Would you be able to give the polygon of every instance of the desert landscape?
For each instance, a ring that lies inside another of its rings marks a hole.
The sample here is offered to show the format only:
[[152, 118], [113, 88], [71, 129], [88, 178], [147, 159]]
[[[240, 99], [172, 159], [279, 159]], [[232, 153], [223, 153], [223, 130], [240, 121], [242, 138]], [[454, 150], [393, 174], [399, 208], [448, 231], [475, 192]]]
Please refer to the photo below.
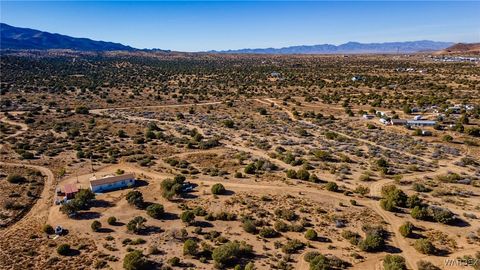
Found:
[[480, 62], [477, 56], [450, 50], [437, 53], [365, 55], [272, 55], [157, 52], [101, 52], [13, 50], [1, 53], [1, 65], [0, 262], [1, 269], [395, 269], [480, 269], [480, 94]]

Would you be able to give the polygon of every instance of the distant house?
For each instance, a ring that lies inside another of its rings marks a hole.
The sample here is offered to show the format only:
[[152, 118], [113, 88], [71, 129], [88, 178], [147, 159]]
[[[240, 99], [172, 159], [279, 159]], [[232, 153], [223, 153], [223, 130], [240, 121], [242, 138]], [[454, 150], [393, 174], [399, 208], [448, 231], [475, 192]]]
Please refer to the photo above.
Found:
[[91, 190], [95, 193], [99, 193], [104, 192], [120, 189], [132, 186], [135, 184], [135, 178], [134, 174], [130, 173], [129, 174], [125, 174], [116, 176], [108, 176], [103, 178], [91, 180], [90, 182], [90, 186]]
[[407, 120], [401, 119], [391, 119], [390, 122], [391, 125], [405, 125], [407, 124]]
[[381, 123], [385, 125], [386, 125], [390, 122], [389, 121], [383, 118], [381, 118], [379, 119], [380, 123]]
[[436, 123], [436, 121], [428, 120], [407, 120], [407, 123], [405, 123], [409, 126], [415, 127], [426, 126], [434, 126]]
[[65, 185], [64, 186], [64, 191], [65, 197], [67, 200], [72, 199], [74, 198], [76, 193], [78, 193], [78, 189], [75, 184], [67, 184]]

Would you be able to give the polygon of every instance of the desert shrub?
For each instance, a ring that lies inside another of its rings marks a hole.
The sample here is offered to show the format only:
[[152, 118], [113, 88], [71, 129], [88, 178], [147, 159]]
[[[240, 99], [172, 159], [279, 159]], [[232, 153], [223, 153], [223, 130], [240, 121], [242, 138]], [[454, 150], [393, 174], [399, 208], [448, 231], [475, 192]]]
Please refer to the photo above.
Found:
[[245, 266], [244, 270], [254, 270], [256, 269], [254, 263], [252, 262], [248, 262]]
[[243, 228], [246, 232], [254, 234], [255, 232], [256, 234], [257, 229], [254, 223], [251, 219], [245, 219], [243, 222]]
[[362, 239], [361, 240], [361, 236], [357, 233], [347, 230], [346, 230], [341, 233], [341, 236], [346, 239], [353, 245], [358, 245]]
[[281, 232], [285, 232], [289, 230], [289, 225], [286, 223], [280, 220], [279, 220], [274, 223], [274, 229], [277, 231]]
[[274, 212], [277, 217], [290, 221], [296, 220], [298, 217], [296, 213], [293, 210], [282, 208], [278, 209], [277, 208]]
[[357, 186], [353, 192], [361, 195], [364, 196], [370, 192], [370, 189], [368, 187], [364, 186], [360, 186], [362, 185], [358, 186]]
[[8, 176], [6, 180], [10, 183], [15, 184], [17, 184], [22, 183], [26, 181], [25, 177], [24, 177], [20, 175], [14, 174], [12, 174]]
[[428, 218], [428, 214], [426, 208], [417, 206], [416, 206], [411, 210], [410, 215], [414, 218], [420, 220], [424, 220]]
[[182, 175], [178, 175], [173, 179], [166, 179], [162, 181], [161, 186], [162, 196], [167, 199], [170, 200], [175, 196], [181, 194], [182, 189], [182, 185], [186, 178]]
[[427, 192], [432, 191], [429, 188], [424, 185], [420, 183], [415, 183], [413, 184], [412, 185], [412, 189], [417, 192]]
[[413, 208], [417, 206], [422, 206], [422, 202], [418, 195], [411, 195], [413, 196], [409, 196], [406, 202], [406, 206], [409, 208]]
[[251, 163], [249, 164], [244, 168], [244, 172], [247, 174], [255, 174], [256, 170], [255, 164]]
[[304, 235], [307, 240], [315, 240], [318, 236], [316, 231], [312, 229], [308, 229], [305, 234], [306, 235]]
[[212, 195], [213, 194], [217, 194], [215, 195], [224, 194], [226, 190], [224, 186], [220, 183], [218, 183], [214, 184], [211, 188]]
[[54, 234], [54, 230], [52, 226], [48, 224], [46, 224], [42, 227], [42, 231], [47, 234]]
[[359, 242], [359, 247], [362, 251], [371, 252], [375, 252], [380, 251], [384, 248], [385, 244], [384, 235], [384, 231], [380, 229], [376, 228], [371, 228], [373, 229], [368, 229], [366, 235], [365, 239]]
[[418, 270], [440, 270], [442, 269], [436, 266], [430, 262], [422, 260], [421, 260], [417, 262], [417, 266]]
[[383, 266], [385, 270], [406, 270], [407, 268], [405, 260], [402, 256], [398, 255], [393, 255], [387, 254], [389, 255], [386, 255], [383, 261]]
[[214, 249], [213, 248], [212, 257], [217, 267], [222, 267], [233, 264], [239, 259], [247, 256], [251, 255], [252, 251], [252, 246], [244, 242], [232, 241], [233, 242], [228, 242], [219, 246]]
[[435, 248], [431, 242], [427, 239], [417, 239], [414, 243], [414, 248], [420, 253], [429, 255], [434, 253], [435, 252]]
[[143, 194], [139, 191], [129, 191], [126, 196], [126, 199], [130, 205], [132, 205], [138, 208], [139, 208], [143, 207], [144, 203]]
[[382, 208], [383, 209], [387, 211], [393, 212], [397, 211], [396, 205], [394, 201], [389, 199], [381, 199], [380, 201], [380, 205]]
[[199, 249], [197, 242], [192, 239], [188, 239], [184, 242], [183, 249], [183, 254], [185, 255], [196, 256], [198, 253], [198, 247]]
[[298, 170], [296, 174], [297, 178], [305, 181], [309, 180], [310, 176], [310, 173], [305, 169], [301, 169], [299, 170]]
[[432, 217], [432, 219], [436, 221], [441, 223], [446, 224], [450, 223], [454, 221], [454, 215], [449, 209], [443, 208], [436, 206], [429, 206], [427, 209], [428, 214]]
[[291, 254], [295, 253], [300, 250], [304, 248], [305, 244], [300, 241], [296, 239], [292, 239], [294, 240], [288, 240], [282, 247], [282, 251], [287, 254]]
[[293, 179], [297, 179], [297, 174], [295, 170], [291, 169], [290, 169], [286, 171], [286, 176], [289, 178]]
[[167, 263], [171, 266], [180, 266], [180, 258], [176, 257], [171, 257], [173, 258], [169, 258], [167, 261]]
[[156, 203], [149, 205], [146, 209], [147, 214], [153, 218], [157, 219], [161, 218], [165, 211], [163, 205]]
[[190, 225], [194, 221], [195, 217], [195, 214], [191, 211], [185, 211], [183, 212], [182, 212], [180, 217], [183, 222]]
[[326, 190], [334, 192], [337, 192], [338, 190], [338, 185], [334, 182], [328, 182], [325, 186]]
[[100, 222], [96, 220], [95, 220], [91, 223], [91, 227], [92, 231], [97, 232], [101, 229], [102, 226]]
[[62, 244], [57, 247], [57, 252], [60, 256], [61, 255], [65, 256], [69, 254], [71, 250], [70, 247], [70, 245], [66, 244]]
[[387, 185], [382, 188], [382, 194], [383, 198], [394, 203], [395, 206], [401, 207], [405, 207], [408, 197], [403, 191], [399, 189], [394, 185]]
[[148, 269], [148, 262], [141, 251], [137, 250], [135, 250], [126, 254], [123, 261], [123, 268], [127, 270], [139, 270]]
[[402, 225], [399, 228], [399, 232], [400, 232], [402, 236], [407, 237], [411, 236], [411, 235], [413, 231], [414, 227], [412, 223], [407, 221]]
[[117, 221], [116, 217], [112, 216], [107, 219], [107, 223], [110, 225], [115, 225]]
[[268, 227], [264, 227], [259, 231], [259, 235], [262, 237], [267, 238], [272, 238], [278, 236], [278, 232], [273, 229], [274, 228]]

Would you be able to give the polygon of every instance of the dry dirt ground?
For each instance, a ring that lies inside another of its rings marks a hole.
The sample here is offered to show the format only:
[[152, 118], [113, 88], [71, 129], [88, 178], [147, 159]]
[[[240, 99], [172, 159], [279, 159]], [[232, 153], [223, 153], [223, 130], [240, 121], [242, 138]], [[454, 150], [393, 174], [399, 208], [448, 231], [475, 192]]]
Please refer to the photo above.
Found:
[[[258, 269], [271, 269], [284, 263], [294, 269], [309, 269], [309, 264], [302, 259], [308, 251], [314, 250], [326, 255], [331, 255], [351, 264], [351, 269], [382, 269], [382, 260], [386, 254], [393, 253], [405, 257], [408, 268], [417, 269], [417, 261], [428, 260], [444, 270], [444, 259], [473, 255], [480, 250], [478, 238], [466, 238], [471, 234], [476, 234], [480, 225], [478, 220], [469, 214], [479, 215], [479, 186], [437, 182], [435, 177], [454, 172], [465, 177], [472, 177], [478, 169], [471, 166], [464, 167], [456, 165], [464, 157], [479, 150], [458, 147], [458, 153], [446, 153], [443, 159], [432, 158], [434, 139], [420, 143], [404, 139], [389, 144], [369, 135], [361, 127], [368, 121], [345, 119], [345, 125], [317, 124], [307, 119], [298, 119], [294, 111], [313, 110], [327, 115], [343, 108], [312, 103], [307, 106], [289, 106], [274, 98], [260, 98], [240, 101], [238, 106], [232, 109], [220, 102], [142, 107], [125, 107], [93, 110], [89, 113], [99, 118], [125, 121], [134, 126], [155, 121], [166, 134], [176, 137], [182, 137], [182, 129], [195, 129], [205, 137], [221, 135], [220, 146], [209, 149], [185, 149], [169, 143], [149, 166], [142, 166], [123, 158], [116, 164], [96, 163], [93, 173], [87, 160], [59, 174], [54, 164], [38, 160], [31, 163], [8, 160], [0, 163], [3, 168], [24, 168], [40, 172], [45, 178], [43, 191], [29, 212], [19, 221], [0, 231], [0, 268], [13, 269], [89, 269], [97, 267], [122, 268], [123, 257], [130, 249], [140, 249], [150, 260], [160, 264], [175, 256], [181, 258], [184, 267], [199, 269], [212, 269], [214, 264], [183, 255], [183, 241], [189, 237], [216, 247], [226, 240], [242, 240], [252, 245], [255, 256], [251, 259]], [[129, 205], [124, 197], [129, 189], [98, 194], [94, 206], [71, 219], [60, 212], [58, 206], [54, 205], [55, 189], [69, 183], [87, 189], [90, 177], [114, 174], [119, 170], [135, 173], [142, 184], [134, 189], [141, 191], [146, 202], [163, 204], [166, 214], [160, 219], [151, 218], [142, 210]], [[408, 195], [416, 194], [411, 185], [416, 182], [429, 184], [436, 189], [455, 191], [465, 195], [436, 196], [431, 193], [420, 193], [420, 197], [431, 204], [446, 206], [464, 221], [461, 225], [447, 225], [413, 219], [407, 212], [393, 213], [381, 208], [378, 199], [384, 186], [394, 184]], [[347, 229], [363, 235], [362, 228], [366, 225], [382, 225], [388, 232], [387, 247], [384, 251], [372, 253], [362, 251], [340, 235]], [[247, 217], [264, 221], [263, 227], [272, 227], [280, 220], [292, 226], [297, 225], [315, 230], [319, 237], [313, 241], [305, 239], [303, 230], [283, 232], [271, 239], [244, 232], [241, 219]], [[287, 178], [285, 172], [290, 169], [299, 170], [301, 166], [286, 163], [274, 146], [280, 146], [315, 165], [311, 172], [325, 182], [315, 183]], [[170, 201], [163, 198], [160, 182], [184, 172], [190, 173], [186, 180], [196, 184], [194, 191], [186, 196]], [[402, 237], [398, 229], [406, 221], [412, 222], [423, 237], [429, 238], [442, 253], [427, 255], [419, 253], [413, 246], [415, 239]], [[225, 212], [236, 216], [235, 221], [209, 220], [199, 214], [194, 225], [187, 226], [179, 218], [183, 210], [198, 208], [215, 215]], [[373, 171], [370, 166], [378, 153], [387, 156], [401, 176], [397, 178]], [[267, 170], [254, 174], [244, 174], [245, 165], [260, 159], [278, 166], [277, 170]], [[125, 225], [136, 216], [146, 217], [148, 232], [140, 235], [128, 232]], [[42, 232], [43, 224], [60, 225], [68, 230], [67, 235], [53, 239]], [[316, 149], [330, 149], [335, 159], [351, 160], [343, 162], [320, 161], [307, 152]], [[306, 244], [304, 248], [290, 255], [284, 254], [279, 248], [290, 239], [297, 239]], [[3, 123], [21, 127], [5, 136], [13, 137], [20, 136], [27, 131], [28, 126], [2, 118]], [[56, 254], [56, 247], [62, 243], [70, 243], [75, 252], [66, 258]], [[226, 128], [221, 124], [225, 115], [232, 115], [236, 125], [244, 125], [249, 127], [241, 130]], [[276, 212], [279, 208], [293, 211], [297, 217], [292, 221], [284, 220]], [[222, 183], [228, 192], [224, 195], [213, 196], [210, 188], [216, 183]], [[404, 131], [380, 127], [386, 131], [381, 136], [410, 136]], [[325, 181], [337, 183], [342, 192], [326, 191]], [[94, 233], [89, 225], [95, 220], [101, 221], [102, 230]], [[184, 168], [172, 165], [168, 159], [188, 162], [190, 166]], [[368, 187], [369, 192], [364, 196], [351, 192], [360, 186]], [[327, 132], [334, 132], [343, 138], [340, 143], [327, 138]], [[137, 245], [127, 244], [125, 240], [141, 238], [146, 242]], [[267, 120], [256, 112], [260, 108], [268, 108]], [[366, 171], [371, 173], [371, 181], [359, 180]], [[113, 216], [117, 218], [117, 225], [108, 225], [107, 219]], [[307, 130], [309, 137], [298, 135], [298, 127]], [[207, 119], [198, 116], [207, 114], [212, 107], [216, 112]], [[185, 120], [174, 121], [179, 112], [185, 114]], [[196, 115], [188, 115], [187, 110], [195, 106]], [[418, 165], [414, 170], [409, 167], [411, 159]], [[161, 251], [157, 254], [149, 254], [154, 246]], [[236, 171], [245, 175], [241, 178], [233, 177]], [[212, 238], [215, 230], [220, 236]], [[251, 127], [250, 122], [258, 123]]]

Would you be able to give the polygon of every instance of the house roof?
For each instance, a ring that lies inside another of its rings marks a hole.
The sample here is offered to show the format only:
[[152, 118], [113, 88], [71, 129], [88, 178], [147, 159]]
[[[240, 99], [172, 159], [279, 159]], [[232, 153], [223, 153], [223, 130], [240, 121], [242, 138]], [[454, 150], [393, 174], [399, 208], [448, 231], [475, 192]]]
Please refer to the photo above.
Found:
[[109, 184], [125, 180], [135, 179], [135, 177], [133, 173], [129, 173], [127, 174], [126, 174], [115, 176], [101, 178], [99, 179], [91, 180], [90, 183], [91, 186], [97, 186], [102, 185]]
[[70, 194], [77, 193], [78, 191], [78, 189], [75, 184], [67, 184], [63, 186], [65, 187], [64, 188], [65, 194]]

